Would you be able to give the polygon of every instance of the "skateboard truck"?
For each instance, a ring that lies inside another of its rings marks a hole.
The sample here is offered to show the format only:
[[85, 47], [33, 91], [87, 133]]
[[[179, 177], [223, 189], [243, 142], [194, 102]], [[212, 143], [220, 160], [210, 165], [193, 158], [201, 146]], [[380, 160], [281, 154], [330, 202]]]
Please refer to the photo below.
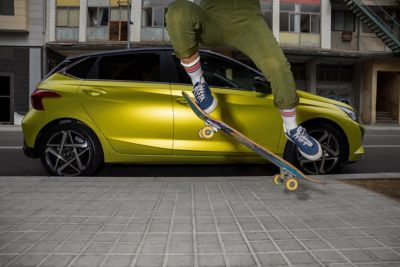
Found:
[[207, 121], [205, 124], [205, 126], [199, 130], [199, 137], [203, 139], [211, 139], [215, 133], [219, 131], [219, 129], [215, 124], [214, 126], [211, 122]]
[[285, 188], [290, 191], [295, 191], [298, 187], [298, 180], [297, 180], [295, 175], [294, 175], [289, 171], [284, 168], [280, 168], [280, 173], [273, 176], [273, 183], [277, 185], [284, 183], [285, 184]]

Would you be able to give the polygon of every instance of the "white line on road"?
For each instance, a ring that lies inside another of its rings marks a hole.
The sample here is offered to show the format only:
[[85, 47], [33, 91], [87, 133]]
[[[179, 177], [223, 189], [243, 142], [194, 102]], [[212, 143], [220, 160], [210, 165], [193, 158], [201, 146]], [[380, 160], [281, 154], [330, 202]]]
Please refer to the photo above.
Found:
[[0, 146], [0, 149], [6, 149], [10, 150], [15, 149], [22, 149], [22, 146]]
[[395, 134], [397, 135], [391, 134], [366, 134], [365, 137], [400, 137], [400, 134]]
[[400, 148], [400, 145], [363, 145], [364, 148]]

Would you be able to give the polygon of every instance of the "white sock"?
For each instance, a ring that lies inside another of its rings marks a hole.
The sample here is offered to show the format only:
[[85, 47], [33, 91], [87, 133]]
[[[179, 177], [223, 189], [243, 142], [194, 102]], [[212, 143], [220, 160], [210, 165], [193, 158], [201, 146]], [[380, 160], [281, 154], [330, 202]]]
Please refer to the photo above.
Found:
[[192, 81], [193, 85], [194, 84], [201, 81], [204, 82], [203, 73], [201, 66], [200, 57], [199, 55], [193, 62], [186, 64], [181, 61], [181, 65], [183, 66], [190, 77]]
[[293, 109], [284, 109], [280, 110], [281, 115], [286, 131], [289, 131], [293, 129], [297, 128], [296, 113], [296, 108], [291, 108]]

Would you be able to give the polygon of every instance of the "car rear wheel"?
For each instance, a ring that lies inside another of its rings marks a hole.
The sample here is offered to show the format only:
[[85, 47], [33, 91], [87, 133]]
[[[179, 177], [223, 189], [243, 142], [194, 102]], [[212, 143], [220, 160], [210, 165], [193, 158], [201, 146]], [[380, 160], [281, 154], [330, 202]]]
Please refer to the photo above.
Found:
[[309, 160], [302, 156], [297, 147], [291, 142], [287, 142], [285, 150], [285, 159], [286, 159], [297, 166], [304, 172], [308, 174], [325, 174], [337, 172], [344, 159], [346, 144], [342, 135], [335, 127], [328, 123], [320, 123], [318, 124], [306, 126], [308, 133], [319, 141], [323, 150], [322, 157], [315, 161]]
[[53, 176], [90, 176], [96, 173], [103, 163], [103, 152], [99, 140], [90, 128], [81, 123], [73, 121], [66, 121], [50, 126], [43, 135], [40, 140], [39, 151], [42, 164], [46, 171]]

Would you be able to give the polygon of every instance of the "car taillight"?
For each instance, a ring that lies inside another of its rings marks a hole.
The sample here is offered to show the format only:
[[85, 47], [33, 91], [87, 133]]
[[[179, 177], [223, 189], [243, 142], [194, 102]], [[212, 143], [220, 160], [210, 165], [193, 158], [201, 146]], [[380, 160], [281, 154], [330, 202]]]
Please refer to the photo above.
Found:
[[61, 97], [61, 95], [56, 92], [47, 90], [36, 89], [32, 94], [31, 97], [31, 103], [33, 108], [37, 110], [44, 110], [43, 101], [42, 103], [43, 98], [50, 98]]

